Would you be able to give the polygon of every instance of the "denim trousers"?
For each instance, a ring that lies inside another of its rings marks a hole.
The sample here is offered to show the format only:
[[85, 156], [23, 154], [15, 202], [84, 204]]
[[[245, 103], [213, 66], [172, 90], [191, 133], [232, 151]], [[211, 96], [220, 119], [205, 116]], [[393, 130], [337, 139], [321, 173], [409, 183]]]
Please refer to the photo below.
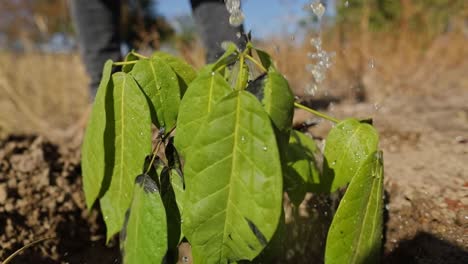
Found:
[[[90, 79], [90, 84], [91, 96], [94, 97], [101, 78], [102, 67], [107, 59], [118, 61], [122, 59], [121, 48], [120, 24], [121, 8], [121, 0], [70, 0], [70, 5], [72, 17], [76, 28], [81, 55]], [[229, 24], [229, 14], [227, 11], [223, 0], [191, 0], [192, 14], [203, 44], [207, 52], [206, 57], [208, 63], [215, 61], [223, 52], [221, 45], [222, 41], [232, 41], [242, 48], [245, 44], [244, 38], [238, 38], [238, 33], [243, 31], [243, 26], [233, 27]]]

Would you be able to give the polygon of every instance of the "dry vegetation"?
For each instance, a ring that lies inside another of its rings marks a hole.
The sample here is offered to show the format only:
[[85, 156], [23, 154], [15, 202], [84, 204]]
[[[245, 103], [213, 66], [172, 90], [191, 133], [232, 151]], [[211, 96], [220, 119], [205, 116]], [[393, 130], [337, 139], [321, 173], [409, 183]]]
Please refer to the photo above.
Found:
[[[338, 34], [332, 33], [324, 36], [324, 46], [327, 51], [336, 51], [337, 55], [334, 59], [334, 64], [315, 98], [332, 97], [354, 100], [360, 89], [364, 88], [369, 102], [380, 102], [391, 93], [416, 94], [425, 94], [435, 90], [446, 90], [452, 87], [467, 86], [467, 79], [465, 74], [468, 70], [466, 36], [460, 32], [451, 32], [439, 36], [430, 41], [425, 40], [423, 34], [373, 34], [365, 38], [348, 38], [346, 42], [340, 41]], [[56, 135], [62, 133], [83, 115], [88, 101], [87, 78], [78, 54], [60, 55], [29, 53], [17, 54], [0, 52], [0, 134], [6, 134], [12, 131], [19, 132], [39, 132], [46, 135]], [[287, 77], [296, 95], [304, 96], [304, 89], [308, 82], [312, 82], [312, 75], [306, 71], [305, 66], [311, 62], [306, 53], [313, 51], [309, 43], [293, 44], [285, 39], [277, 38], [259, 44], [271, 53], [280, 69]], [[187, 60], [198, 68], [203, 64], [203, 50], [198, 43], [189, 47], [179, 48], [180, 52]]]

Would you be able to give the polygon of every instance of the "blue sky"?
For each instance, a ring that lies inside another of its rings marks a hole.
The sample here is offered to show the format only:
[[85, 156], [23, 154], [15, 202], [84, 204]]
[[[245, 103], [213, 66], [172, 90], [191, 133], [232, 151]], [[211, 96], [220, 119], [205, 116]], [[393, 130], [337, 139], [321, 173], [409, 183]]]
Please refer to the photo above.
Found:
[[[294, 34], [297, 27], [297, 22], [308, 13], [302, 9], [304, 6], [311, 3], [311, 0], [242, 0], [242, 9], [245, 15], [245, 30], [252, 30], [253, 36], [258, 37], [263, 37], [277, 33], [283, 33]], [[170, 19], [170, 18], [178, 15], [189, 14], [191, 12], [189, 0], [159, 0], [159, 12]]]

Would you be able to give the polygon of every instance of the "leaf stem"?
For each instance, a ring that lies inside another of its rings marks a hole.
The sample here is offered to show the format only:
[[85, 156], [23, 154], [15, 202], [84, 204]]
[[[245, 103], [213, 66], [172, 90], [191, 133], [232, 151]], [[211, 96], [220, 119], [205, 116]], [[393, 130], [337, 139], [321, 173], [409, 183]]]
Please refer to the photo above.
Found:
[[244, 78], [243, 74], [244, 70], [243, 72], [245, 58], [244, 55], [246, 54], [241, 54], [239, 59], [239, 71], [237, 77], [235, 90], [241, 91], [244, 87], [242, 87], [242, 79]]
[[5, 264], [9, 263], [12, 259], [26, 249], [41, 242], [52, 239], [54, 239], [54, 237], [47, 237], [49, 238], [45, 238], [39, 239], [30, 243], [30, 244], [25, 245], [6, 258], [2, 263]]
[[119, 62], [115, 62], [114, 61], [113, 66], [115, 66], [129, 65], [137, 63], [137, 60], [132, 60], [134, 61], [127, 61]]
[[145, 59], [149, 58], [145, 56], [132, 50], [131, 53], [133, 55], [141, 59]]
[[259, 62], [254, 58], [248, 54], [245, 54], [245, 57], [251, 61], [264, 72], [268, 72], [266, 68]]
[[159, 149], [161, 145], [164, 141], [162, 140], [160, 140], [157, 144], [155, 148], [156, 149], [152, 151], [153, 156], [145, 173], [146, 174], [148, 174], [151, 168], [152, 167], [158, 152], [159, 152]]
[[295, 102], [294, 105], [296, 107], [302, 109], [315, 115], [322, 118], [330, 121], [334, 123], [339, 123], [340, 121], [340, 120], [327, 115], [322, 113], [318, 111], [305, 106], [299, 103]]

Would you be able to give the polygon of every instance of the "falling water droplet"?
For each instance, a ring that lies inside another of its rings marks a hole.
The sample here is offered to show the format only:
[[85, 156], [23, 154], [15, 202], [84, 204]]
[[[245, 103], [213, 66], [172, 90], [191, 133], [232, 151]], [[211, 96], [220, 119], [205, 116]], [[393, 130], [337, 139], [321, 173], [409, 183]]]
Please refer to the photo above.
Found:
[[381, 107], [380, 104], [376, 102], [375, 104], [374, 102], [374, 108], [377, 112]]
[[240, 9], [240, 0], [226, 0], [225, 2], [226, 8], [229, 13], [233, 13], [235, 11]]
[[313, 12], [318, 18], [320, 20], [325, 12], [325, 8], [323, 4], [320, 2], [315, 2], [310, 5], [310, 6]]
[[246, 140], [244, 136], [241, 136], [241, 142], [245, 143]]
[[235, 26], [239, 26], [243, 23], [244, 19], [244, 15], [242, 11], [240, 10], [234, 10], [231, 14], [229, 18], [229, 21], [230, 25]]
[[214, 70], [213, 72], [212, 70], [211, 75], [214, 76], [215, 74]]
[[349, 1], [345, 1], [344, 4], [345, 7], [349, 7]]

